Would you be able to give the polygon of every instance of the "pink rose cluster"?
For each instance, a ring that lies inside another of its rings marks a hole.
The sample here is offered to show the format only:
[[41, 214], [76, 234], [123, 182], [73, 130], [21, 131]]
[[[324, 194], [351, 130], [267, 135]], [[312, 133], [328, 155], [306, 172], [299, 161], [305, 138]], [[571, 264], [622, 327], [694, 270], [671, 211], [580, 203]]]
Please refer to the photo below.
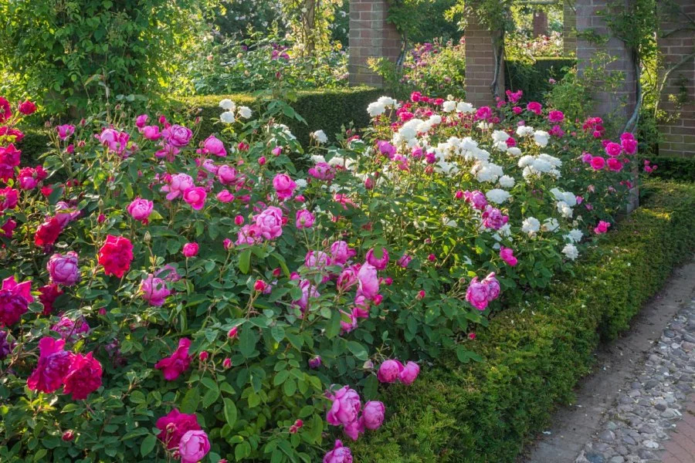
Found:
[[27, 387], [32, 390], [48, 393], [54, 392], [63, 386], [63, 393], [72, 395], [73, 400], [79, 400], [86, 399], [90, 393], [94, 392], [102, 385], [102, 365], [93, 357], [93, 353], [80, 354], [64, 351], [65, 339], [58, 340], [48, 337], [44, 337], [39, 342], [39, 348], [40, 356], [36, 367], [27, 380]]
[[378, 429], [383, 423], [385, 415], [385, 407], [383, 403], [378, 401], [368, 401], [363, 407], [358, 393], [347, 385], [334, 392], [327, 392], [326, 397], [333, 402], [327, 414], [327, 419], [328, 423], [334, 426], [342, 426], [346, 435], [355, 441], [359, 438], [359, 435], [365, 432], [365, 429], [374, 430]]
[[169, 414], [157, 420], [156, 426], [160, 431], [157, 437], [165, 444], [167, 449], [173, 451], [175, 456], [179, 457], [182, 463], [197, 463], [202, 460], [209, 452], [211, 447], [208, 436], [201, 428], [198, 422], [195, 414], [188, 414], [180, 413], [178, 409], [174, 408]]
[[489, 274], [486, 278], [481, 281], [476, 277], [472, 280], [468, 287], [465, 298], [474, 307], [479, 310], [485, 310], [488, 306], [490, 302], [498, 298], [500, 293], [500, 286], [494, 272]]
[[383, 383], [390, 383], [399, 382], [406, 385], [411, 385], [415, 380], [419, 374], [420, 368], [417, 363], [410, 361], [403, 365], [399, 360], [385, 360], [380, 366], [377, 375], [378, 380]]
[[624, 156], [632, 156], [637, 153], [637, 141], [632, 133], [627, 132], [620, 135], [620, 143], [611, 142], [610, 140], [603, 140], [602, 142], [607, 158], [600, 156], [594, 156], [589, 153], [583, 153], [581, 158], [583, 162], [588, 163], [593, 170], [598, 171], [608, 168], [608, 170], [615, 172], [621, 172], [630, 159]]

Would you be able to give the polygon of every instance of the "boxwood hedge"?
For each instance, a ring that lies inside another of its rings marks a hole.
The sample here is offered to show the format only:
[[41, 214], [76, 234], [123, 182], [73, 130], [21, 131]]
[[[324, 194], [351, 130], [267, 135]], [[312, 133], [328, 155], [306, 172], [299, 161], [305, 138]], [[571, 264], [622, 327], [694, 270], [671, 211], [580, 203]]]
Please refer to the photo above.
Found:
[[385, 462], [513, 462], [524, 446], [547, 424], [554, 405], [571, 399], [573, 387], [582, 376], [589, 372], [593, 359], [593, 352], [601, 338], [610, 339], [629, 327], [630, 320], [669, 277], [674, 266], [690, 256], [695, 246], [695, 185], [650, 182], [643, 190], [645, 205], [619, 223], [616, 229], [579, 264], [572, 275], [566, 275], [557, 280], [550, 291], [530, 297], [522, 307], [511, 308], [498, 314], [469, 346], [485, 360], [480, 363], [461, 365], [452, 351], [435, 365], [423, 368], [424, 374], [410, 387], [397, 386], [384, 388], [384, 401], [389, 409], [386, 424], [377, 432], [368, 433], [364, 439], [350, 444], [357, 461]]

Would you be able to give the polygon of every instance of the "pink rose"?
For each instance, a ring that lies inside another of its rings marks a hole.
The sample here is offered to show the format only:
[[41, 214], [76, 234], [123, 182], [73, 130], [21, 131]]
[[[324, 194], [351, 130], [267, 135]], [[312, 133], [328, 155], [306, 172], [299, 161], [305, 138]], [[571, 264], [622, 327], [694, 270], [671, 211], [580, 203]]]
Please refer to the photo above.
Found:
[[308, 268], [313, 269], [321, 269], [331, 264], [331, 260], [327, 254], [321, 251], [309, 251], [305, 257], [305, 264]]
[[352, 287], [358, 283], [358, 279], [357, 275], [358, 271], [353, 265], [344, 269], [339, 276], [336, 284], [338, 289], [343, 292], [348, 291]]
[[177, 148], [185, 147], [190, 141], [193, 135], [192, 131], [185, 127], [178, 125], [172, 125], [164, 130], [162, 134], [167, 143]]
[[313, 167], [308, 170], [309, 175], [315, 178], [326, 181], [331, 180], [335, 177], [335, 173], [332, 167], [328, 164], [324, 162], [320, 162]]
[[140, 291], [142, 294], [142, 298], [151, 305], [159, 307], [163, 305], [166, 299], [172, 292], [167, 287], [165, 281], [150, 274], [148, 277], [143, 280], [140, 287]]
[[197, 255], [199, 250], [199, 246], [198, 244], [194, 242], [189, 242], [191, 243], [186, 243], [183, 247], [183, 254], [186, 258], [190, 258], [195, 256]]
[[189, 430], [182, 436], [178, 446], [178, 448], [182, 463], [197, 463], [204, 458], [210, 450], [210, 443], [207, 434], [201, 430]]
[[513, 254], [514, 251], [510, 248], [501, 247], [500, 252], [500, 256], [502, 260], [503, 260], [509, 265], [513, 267], [517, 265], [518, 261], [518, 260]]
[[383, 403], [378, 401], [368, 401], [363, 408], [362, 415], [364, 425], [367, 429], [374, 430], [380, 428], [383, 423], [385, 414], [385, 407]]
[[140, 198], [136, 198], [129, 204], [126, 210], [134, 219], [145, 223], [152, 212], [154, 203], [152, 201]]
[[479, 210], [483, 210], [487, 205], [487, 200], [485, 196], [482, 192], [476, 190], [471, 192], [466, 190], [463, 194], [466, 203], [472, 205], [475, 209]]
[[73, 286], [79, 281], [80, 277], [78, 262], [78, 254], [70, 250], [66, 255], [56, 254], [52, 255], [47, 265], [47, 269], [51, 279], [54, 283], [66, 286]]
[[146, 126], [142, 129], [142, 133], [143, 137], [149, 140], [158, 140], [162, 135], [159, 126]]
[[608, 229], [609, 228], [611, 224], [609, 222], [603, 221], [599, 221], [598, 225], [594, 228], [594, 232], [597, 234], [603, 234], [607, 233]]
[[63, 380], [64, 384], [64, 394], [71, 394], [73, 400], [83, 400], [87, 398], [89, 394], [96, 391], [102, 384], [102, 365], [97, 360], [93, 358], [93, 353], [91, 352], [86, 355], [80, 354], [70, 354], [71, 363], [68, 371]]
[[273, 180], [273, 186], [277, 194], [280, 199], [286, 199], [290, 198], [293, 194], [296, 187], [296, 183], [286, 174], [277, 174]]
[[255, 224], [259, 229], [261, 234], [265, 239], [270, 240], [277, 238], [282, 235], [283, 215], [282, 210], [277, 207], [271, 206], [255, 217]]
[[607, 144], [605, 148], [605, 152], [611, 157], [615, 157], [619, 156], [622, 152], [622, 147], [620, 144], [611, 142]]
[[378, 380], [383, 383], [392, 383], [399, 379], [399, 376], [404, 367], [399, 361], [395, 360], [385, 360], [380, 366], [377, 375]]
[[43, 337], [39, 342], [39, 346], [40, 356], [36, 367], [27, 380], [27, 387], [31, 390], [49, 393], [55, 392], [63, 385], [63, 381], [69, 370], [71, 363], [70, 354], [64, 350], [65, 340], [58, 340], [48, 337]]
[[212, 154], [219, 157], [225, 157], [227, 154], [227, 152], [222, 141], [218, 139], [213, 135], [210, 135], [204, 142], [204, 149], [207, 153]]
[[471, 282], [468, 287], [465, 298], [474, 307], [479, 310], [485, 310], [489, 303], [487, 286], [483, 283], [478, 281], [476, 276]]
[[61, 125], [56, 127], [56, 130], [60, 139], [64, 141], [68, 138], [73, 134], [75, 130], [75, 126], [67, 124], [65, 125]]
[[333, 263], [339, 265], [344, 265], [352, 257], [357, 253], [349, 247], [349, 245], [344, 241], [335, 241], [331, 246], [331, 252]]
[[309, 299], [319, 297], [320, 295], [317, 289], [310, 280], [305, 279], [301, 281], [299, 287], [302, 291], [302, 295], [300, 299], [293, 301], [293, 305], [300, 307], [302, 313], [305, 311], [309, 304]]
[[498, 230], [504, 226], [508, 221], [509, 217], [502, 214], [502, 212], [498, 209], [488, 205], [485, 210], [481, 216], [483, 220], [483, 226], [490, 229]]
[[364, 263], [359, 270], [357, 276], [359, 284], [358, 289], [358, 294], [372, 300], [377, 297], [379, 290], [379, 280], [377, 274], [377, 269], [372, 265], [368, 263]]
[[619, 172], [623, 169], [623, 165], [621, 161], [619, 159], [615, 158], [609, 158], [607, 161], [607, 165], [610, 171]]
[[297, 228], [310, 228], [314, 225], [315, 217], [310, 211], [302, 209], [302, 210], [297, 211], [296, 216], [296, 222], [295, 224]]
[[249, 245], [258, 244], [263, 242], [263, 237], [261, 233], [261, 228], [254, 224], [252, 225], [247, 225], [243, 227], [239, 230], [236, 245], [248, 244]]
[[168, 193], [166, 196], [166, 199], [171, 201], [183, 195], [185, 191], [194, 187], [194, 183], [192, 178], [186, 174], [174, 174], [167, 183], [169, 183], [162, 187], [160, 191]]
[[419, 374], [420, 370], [419, 365], [414, 362], [409, 361], [400, 372], [398, 378], [400, 382], [406, 385], [409, 385], [413, 383]]
[[361, 433], [364, 433], [364, 425], [363, 420], [359, 419], [344, 426], [344, 433], [354, 441], [357, 441]]
[[237, 175], [236, 169], [227, 165], [223, 165], [218, 168], [217, 172], [217, 176], [221, 183], [225, 185], [229, 185], [239, 183], [240, 179]]
[[493, 300], [497, 299], [500, 293], [500, 286], [498, 281], [496, 278], [496, 274], [493, 272], [486, 276], [482, 283], [486, 286], [488, 295], [488, 300], [492, 301]]
[[400, 258], [398, 259], [397, 264], [398, 265], [403, 268], [407, 268], [409, 264], [412, 260], [412, 257], [406, 254], [405, 254]]
[[381, 258], [377, 258], [374, 254], [374, 250], [372, 248], [367, 252], [366, 257], [367, 262], [372, 265], [378, 270], [383, 270], [387, 267], [389, 260], [389, 256], [388, 251], [384, 248], [382, 248], [382, 254]]
[[348, 447], [344, 447], [340, 440], [336, 440], [335, 443], [334, 449], [329, 452], [325, 455], [323, 459], [323, 463], [353, 463], [353, 458], [350, 450]]
[[333, 402], [327, 416], [327, 420], [329, 424], [336, 426], [343, 425], [347, 425], [357, 420], [361, 407], [361, 402], [358, 393], [348, 386], [345, 386], [334, 393], [328, 393], [327, 398]]
[[632, 155], [636, 153], [638, 145], [637, 141], [631, 133], [627, 132], [621, 135], [621, 146], [627, 155]]
[[556, 123], [554, 124], [561, 123], [564, 119], [564, 115], [562, 111], [555, 110], [551, 111], [550, 111], [548, 115], [548, 120], [552, 123]]
[[155, 369], [159, 369], [163, 371], [164, 378], [168, 381], [176, 380], [181, 374], [189, 368], [192, 357], [189, 353], [189, 349], [191, 344], [191, 340], [186, 338], [181, 338], [177, 348], [171, 356], [164, 358], [155, 364]]
[[31, 294], [31, 284], [29, 281], [17, 283], [13, 275], [3, 280], [0, 290], [0, 324], [6, 326], [10, 326], [18, 322], [23, 314], [27, 311], [29, 303], [33, 302], [33, 297]]
[[542, 106], [540, 103], [536, 102], [529, 102], [527, 106], [527, 110], [536, 114], [537, 115], [541, 115], [542, 111]]
[[599, 156], [596, 156], [592, 158], [590, 163], [592, 168], [595, 170], [602, 170], [605, 166], [605, 159]]
[[140, 129], [142, 129], [146, 124], [149, 118], [147, 114], [143, 114], [136, 117], [136, 127]]
[[204, 188], [200, 187], [194, 187], [185, 190], [183, 197], [186, 202], [195, 210], [200, 210], [204, 207], [207, 194]]

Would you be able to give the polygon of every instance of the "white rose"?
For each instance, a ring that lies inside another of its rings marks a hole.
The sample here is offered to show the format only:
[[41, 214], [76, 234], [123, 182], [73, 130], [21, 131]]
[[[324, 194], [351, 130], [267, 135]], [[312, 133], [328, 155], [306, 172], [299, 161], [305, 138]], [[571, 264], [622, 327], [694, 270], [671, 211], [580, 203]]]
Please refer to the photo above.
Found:
[[375, 102], [368, 105], [367, 111], [371, 117], [376, 117], [384, 113], [385, 111], [385, 106], [377, 102]]
[[224, 99], [219, 102], [219, 107], [228, 111], [234, 111], [236, 107], [235, 103], [232, 100], [228, 99]]
[[501, 189], [494, 189], [487, 192], [486, 196], [489, 201], [496, 204], [502, 204], [510, 198], [510, 194], [506, 191]]
[[567, 244], [562, 250], [562, 252], [567, 258], [571, 260], [575, 260], [579, 255], [578, 249], [572, 244]]
[[583, 236], [583, 232], [578, 229], [574, 229], [570, 231], [568, 235], [565, 235], [565, 238], [573, 242], [580, 242]]
[[514, 187], [515, 183], [515, 179], [512, 177], [507, 175], [503, 175], [505, 176], [500, 177], [499, 181], [500, 187], [508, 189]]
[[442, 110], [445, 112], [452, 112], [456, 109], [456, 105], [457, 106], [455, 101], [446, 101], [443, 103]]
[[315, 139], [318, 143], [323, 144], [327, 142], [328, 141], [328, 137], [327, 136], [323, 130], [318, 130], [312, 133], [311, 132], [311, 137]]
[[547, 218], [544, 222], [542, 227], [544, 231], [552, 232], [556, 231], [559, 227], [559, 223], [557, 219], [551, 218]]
[[519, 126], [516, 131], [517, 135], [521, 137], [533, 135], [534, 131], [533, 127], [527, 126]]
[[563, 201], [559, 201], [556, 205], [557, 209], [564, 218], [571, 218], [573, 214], [573, 210], [572, 209], [567, 203]]
[[510, 138], [508, 134], [506, 132], [499, 130], [495, 130], [492, 134], [492, 139], [497, 142], [505, 142]]
[[321, 163], [325, 163], [326, 161], [324, 156], [320, 155], [312, 155], [311, 158], [312, 162], [313, 162], [316, 164]]
[[529, 217], [523, 221], [522, 226], [522, 231], [532, 236], [536, 234], [540, 229], [540, 223], [537, 219], [533, 217]]
[[547, 146], [549, 138], [549, 136], [548, 132], [538, 130], [534, 132], [533, 137], [534, 135], [534, 140], [537, 145], [541, 147], [543, 147]]
[[507, 153], [513, 156], [521, 156], [522, 152], [518, 147], [511, 147], [507, 149]]
[[231, 111], [226, 111], [220, 115], [220, 120], [224, 123], [230, 124], [235, 122], [235, 114]]
[[242, 106], [238, 108], [238, 113], [242, 118], [247, 119], [251, 118], [252, 114], [252, 110], [246, 106]]
[[469, 103], [463, 102], [459, 102], [456, 106], [456, 110], [461, 113], [470, 113], [474, 112], [474, 107]]
[[298, 188], [306, 188], [307, 184], [307, 181], [304, 179], [297, 179], [296, 178], [295, 183]]

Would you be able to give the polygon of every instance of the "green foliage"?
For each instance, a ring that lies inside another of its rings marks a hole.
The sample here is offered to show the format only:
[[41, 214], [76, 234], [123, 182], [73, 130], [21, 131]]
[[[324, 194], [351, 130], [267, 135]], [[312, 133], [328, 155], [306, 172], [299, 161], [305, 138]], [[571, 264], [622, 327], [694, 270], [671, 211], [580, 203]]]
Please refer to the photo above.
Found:
[[408, 43], [420, 43], [431, 42], [435, 40], [457, 40], [462, 36], [454, 17], [447, 17], [446, 13], [456, 4], [457, 0], [389, 0], [388, 21], [394, 24]]
[[[383, 93], [378, 90], [367, 87], [353, 87], [344, 89], [328, 90], [310, 90], [297, 92], [294, 101], [290, 101], [290, 105], [306, 122], [293, 118], [287, 117], [282, 121], [288, 125], [301, 144], [307, 146], [310, 141], [310, 133], [317, 130], [324, 130], [330, 140], [335, 140], [335, 134], [344, 134], [343, 125], [347, 130], [352, 122], [356, 128], [362, 128], [369, 125], [369, 116], [365, 109], [368, 105]], [[262, 95], [256, 96], [245, 94], [233, 94], [231, 95], [215, 95], [187, 98], [180, 100], [182, 107], [194, 111], [201, 119], [198, 138], [202, 139], [213, 133], [219, 133], [223, 127], [219, 120], [220, 110], [219, 101], [227, 97], [239, 105], [245, 105], [255, 109], [262, 107], [267, 102]]]
[[42, 96], [44, 109], [50, 113], [62, 113], [71, 108], [83, 108], [91, 101], [98, 100], [110, 91], [112, 95], [158, 93], [165, 89], [170, 92], [176, 89], [166, 88], [171, 75], [175, 72], [178, 57], [186, 53], [196, 32], [201, 29], [204, 9], [214, 0], [184, 0], [173, 2], [166, 0], [38, 0], [30, 2], [18, 2], [11, 0], [0, 0], [0, 16], [4, 24], [0, 31], [0, 67], [5, 67], [19, 87], [19, 91]]
[[661, 156], [658, 155], [654, 156], [649, 156], [648, 160], [659, 167], [654, 171], [650, 175], [661, 179], [683, 182], [695, 182], [695, 158], [691, 157]]
[[514, 92], [519, 90], [523, 91], [522, 101], [544, 101], [546, 93], [552, 90], [554, 86], [550, 79], [559, 82], [567, 75], [576, 64], [576, 59], [568, 58], [548, 58], [544, 59], [538, 59], [533, 62], [529, 62], [524, 60], [505, 60], [505, 82], [506, 88]]
[[547, 424], [552, 408], [556, 403], [571, 400], [572, 390], [578, 379], [589, 371], [600, 335], [610, 339], [627, 327], [644, 302], [655, 293], [669, 276], [674, 266], [688, 258], [695, 249], [695, 236], [690, 232], [695, 226], [695, 187], [689, 185], [649, 182], [642, 190], [647, 203], [621, 222], [617, 230], [569, 275], [555, 281], [549, 293], [531, 297], [516, 309], [501, 313], [468, 347], [485, 358], [485, 362], [463, 366], [457, 365], [453, 353], [443, 355], [444, 365], [425, 373], [422, 379], [406, 390], [394, 388], [386, 392], [386, 401], [395, 412], [378, 433], [369, 434], [366, 439], [351, 446], [357, 460], [379, 463], [432, 462], [513, 462], [524, 445]]
[[23, 130], [24, 134], [24, 138], [16, 145], [22, 152], [22, 159], [25, 165], [33, 166], [41, 163], [39, 158], [50, 149], [49, 145], [50, 139], [47, 129], [32, 128]]

